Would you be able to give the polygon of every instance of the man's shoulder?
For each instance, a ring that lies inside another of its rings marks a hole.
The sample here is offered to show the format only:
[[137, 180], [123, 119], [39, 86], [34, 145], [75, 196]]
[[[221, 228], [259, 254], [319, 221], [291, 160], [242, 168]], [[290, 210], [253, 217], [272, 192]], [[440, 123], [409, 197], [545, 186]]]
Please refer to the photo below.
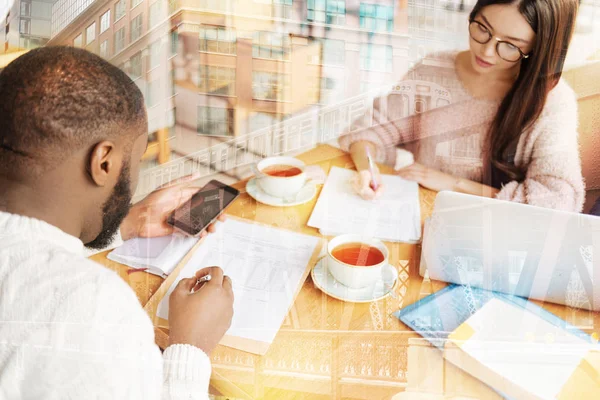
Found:
[[[46, 255], [48, 262], [49, 269], [45, 274], [51, 283], [47, 288], [52, 291], [54, 297], [63, 300], [56, 303], [57, 308], [68, 308], [74, 315], [78, 315], [82, 318], [81, 322], [94, 319], [121, 320], [144, 313], [134, 292], [116, 272], [98, 263], [80, 255], [58, 249], [53, 249]], [[39, 289], [44, 296], [43, 285]]]

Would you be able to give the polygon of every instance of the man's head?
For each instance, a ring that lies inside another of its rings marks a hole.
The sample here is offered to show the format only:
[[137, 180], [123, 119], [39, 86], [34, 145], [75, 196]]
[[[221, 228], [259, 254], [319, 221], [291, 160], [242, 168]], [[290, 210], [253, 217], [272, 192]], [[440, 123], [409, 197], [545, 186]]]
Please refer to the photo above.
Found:
[[[31, 51], [12, 62], [0, 74], [0, 184], [8, 187], [6, 196], [10, 211], [41, 218], [79, 236], [88, 246], [96, 248], [108, 244], [127, 212], [136, 185], [140, 159], [147, 145], [147, 118], [142, 94], [135, 84], [122, 71], [99, 57], [84, 50], [66, 47], [46, 47]], [[20, 195], [18, 203], [11, 197], [10, 190]], [[76, 223], [60, 223], [62, 218], [73, 219]]]

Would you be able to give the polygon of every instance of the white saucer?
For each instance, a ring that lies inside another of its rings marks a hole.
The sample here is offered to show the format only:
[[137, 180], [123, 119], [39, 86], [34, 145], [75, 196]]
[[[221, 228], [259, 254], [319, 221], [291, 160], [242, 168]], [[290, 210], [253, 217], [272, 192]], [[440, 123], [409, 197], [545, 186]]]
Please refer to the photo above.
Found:
[[251, 178], [247, 183], [246, 190], [249, 195], [257, 201], [267, 205], [279, 207], [289, 207], [303, 204], [313, 199], [317, 192], [315, 184], [311, 182], [307, 183], [296, 195], [286, 198], [281, 198], [272, 196], [264, 192], [257, 183], [256, 178]]
[[323, 257], [315, 266], [310, 273], [315, 286], [328, 295], [339, 300], [358, 303], [365, 303], [379, 300], [388, 296], [395, 288], [398, 278], [398, 272], [391, 265], [386, 265], [382, 270], [382, 277], [371, 286], [359, 289], [353, 289], [346, 286], [337, 281], [329, 272], [326, 266], [327, 258]]

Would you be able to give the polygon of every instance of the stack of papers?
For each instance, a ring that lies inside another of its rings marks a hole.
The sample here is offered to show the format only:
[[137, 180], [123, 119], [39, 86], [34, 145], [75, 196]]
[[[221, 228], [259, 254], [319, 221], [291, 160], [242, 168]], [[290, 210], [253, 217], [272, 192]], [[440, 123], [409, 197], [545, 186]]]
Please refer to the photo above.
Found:
[[336, 167], [332, 167], [312, 214], [308, 222], [308, 226], [318, 228], [323, 235], [356, 234], [374, 237], [386, 241], [393, 241], [414, 243], [419, 241], [421, 237], [421, 226], [418, 183], [405, 180], [395, 175], [382, 175], [382, 180], [385, 186], [385, 190], [380, 198], [373, 201], [363, 200], [353, 189], [351, 181], [355, 173], [351, 170]]
[[231, 326], [226, 335], [244, 338], [265, 343], [272, 343], [300, 288], [307, 276], [310, 261], [320, 241], [319, 237], [310, 236], [262, 225], [244, 222], [232, 219], [226, 221], [216, 233], [208, 235], [205, 240], [182, 270], [159, 305], [156, 313], [160, 318], [168, 319], [169, 296], [181, 279], [191, 277], [200, 269], [211, 266], [220, 266], [232, 280], [234, 295], [234, 314]]

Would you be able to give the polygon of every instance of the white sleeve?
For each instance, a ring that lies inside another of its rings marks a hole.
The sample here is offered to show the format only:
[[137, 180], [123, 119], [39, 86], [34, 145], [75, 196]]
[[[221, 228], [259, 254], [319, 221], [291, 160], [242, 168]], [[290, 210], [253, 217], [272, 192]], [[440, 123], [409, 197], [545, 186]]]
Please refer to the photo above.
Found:
[[60, 367], [72, 372], [72, 384], [63, 398], [87, 398], [110, 399], [125, 398], [150, 400], [167, 399], [208, 399], [208, 388], [211, 372], [210, 359], [201, 349], [188, 345], [174, 345], [166, 349], [163, 356], [154, 340], [154, 329], [150, 319], [140, 304], [133, 291], [123, 280], [111, 271], [107, 270], [100, 279], [82, 285], [72, 293], [71, 304], [78, 308], [85, 306], [89, 323], [84, 324], [69, 336], [71, 347], [79, 349], [76, 354], [68, 353], [62, 354]]
[[211, 372], [211, 365], [208, 356], [201, 350], [195, 346], [178, 344], [170, 346], [163, 352], [164, 366], [164, 374], [163, 399], [208, 399], [208, 389]]

